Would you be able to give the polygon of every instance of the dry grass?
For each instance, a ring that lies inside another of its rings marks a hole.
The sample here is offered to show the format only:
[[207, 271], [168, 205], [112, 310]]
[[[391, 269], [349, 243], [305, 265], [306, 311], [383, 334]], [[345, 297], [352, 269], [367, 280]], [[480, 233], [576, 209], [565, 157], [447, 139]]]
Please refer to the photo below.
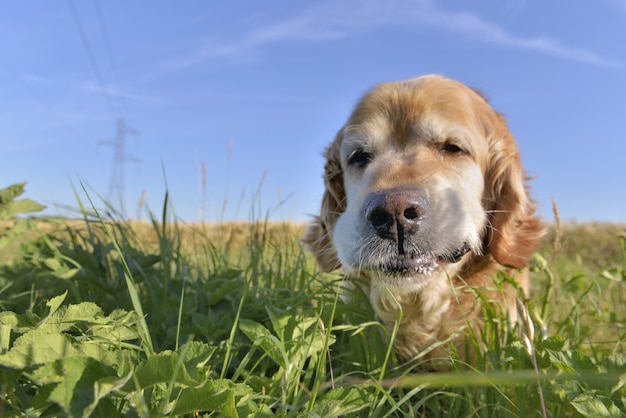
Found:
[[[266, 244], [278, 246], [292, 241], [302, 234], [305, 226], [299, 223], [287, 222], [260, 222], [256, 223], [242, 222], [226, 222], [222, 223], [183, 223], [168, 226], [168, 233], [177, 232], [183, 252], [189, 254], [200, 245], [210, 245], [220, 250], [227, 252], [239, 251], [247, 247], [251, 243]], [[154, 226], [148, 222], [130, 222], [129, 226], [134, 234], [145, 238], [147, 242], [159, 242]]]
[[553, 225], [549, 227], [544, 243], [538, 252], [559, 267], [556, 269], [567, 275], [572, 274], [596, 274], [599, 270], [623, 264], [625, 253], [619, 238], [626, 230], [626, 224], [603, 222], [588, 222], [584, 223], [568, 222], [557, 226]]
[[[131, 221], [122, 223], [115, 223], [115, 230], [118, 234], [129, 229], [128, 235], [141, 240], [145, 246], [159, 246], [159, 234], [165, 233], [169, 237], [176, 236], [183, 253], [191, 256], [198, 247], [210, 245], [221, 252], [235, 253], [246, 249], [251, 243], [278, 246], [295, 243], [304, 232], [307, 224], [295, 222], [260, 222], [186, 223], [168, 224], [164, 232], [161, 225], [156, 225], [146, 221]], [[568, 222], [560, 225], [550, 225], [543, 243], [538, 252], [548, 260], [556, 262], [561, 266], [569, 265], [569, 271], [582, 270], [583, 273], [592, 273], [624, 261], [624, 249], [620, 243], [619, 237], [626, 231], [626, 224], [602, 222]], [[61, 239], [67, 238], [67, 230], [83, 231], [89, 228], [95, 233], [102, 233], [102, 227], [98, 221], [86, 224], [84, 220], [51, 219], [38, 219], [30, 223], [30, 230], [23, 234], [10, 246], [19, 248], [20, 243], [33, 239], [39, 235], [39, 231], [57, 236]], [[13, 220], [0, 223], [0, 235], [15, 224]]]

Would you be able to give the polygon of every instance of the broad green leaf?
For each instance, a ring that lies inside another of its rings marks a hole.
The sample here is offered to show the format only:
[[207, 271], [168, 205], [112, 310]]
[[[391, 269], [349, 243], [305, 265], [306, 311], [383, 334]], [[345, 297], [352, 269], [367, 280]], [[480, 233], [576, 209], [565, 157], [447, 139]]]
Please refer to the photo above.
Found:
[[26, 182], [17, 183], [2, 189], [0, 189], [0, 206], [6, 204], [10, 202], [17, 197], [23, 194], [25, 190]]
[[199, 342], [190, 342], [180, 347], [178, 352], [166, 351], [152, 356], [136, 367], [133, 378], [127, 382], [123, 389], [124, 391], [129, 392], [146, 388], [161, 383], [177, 383], [189, 386], [197, 386], [206, 380], [204, 366], [215, 350], [215, 348]]
[[292, 339], [293, 330], [297, 324], [297, 320], [295, 312], [289, 312], [285, 313], [285, 311], [271, 305], [266, 306], [266, 312], [267, 312], [275, 332], [279, 339], [283, 341]]
[[135, 325], [137, 318], [135, 311], [128, 312], [121, 310], [116, 310], [103, 320], [95, 321], [91, 324], [91, 331], [92, 335], [105, 339], [115, 344], [124, 341], [139, 339]]
[[21, 199], [23, 200], [12, 201], [0, 205], [0, 220], [7, 220], [12, 218], [16, 215], [25, 213], [41, 211], [46, 207], [32, 200], [28, 199]]
[[284, 310], [268, 305], [266, 311], [272, 323], [274, 330], [280, 341], [299, 342], [303, 339], [305, 334], [314, 324], [318, 323], [319, 318], [315, 317], [304, 318], [302, 314], [298, 314], [292, 311]]
[[597, 367], [591, 358], [578, 351], [568, 350], [563, 351], [545, 350], [548, 352], [552, 366], [567, 373], [578, 375], [585, 371], [597, 371]]
[[4, 354], [0, 355], [0, 365], [16, 369], [22, 369], [50, 362], [66, 357], [81, 356], [90, 357], [108, 364], [116, 364], [117, 353], [108, 349], [106, 344], [97, 344], [87, 339], [78, 341], [66, 334], [50, 331], [42, 327], [27, 332], [16, 339], [11, 349]]
[[68, 291], [65, 291], [63, 294], [52, 298], [45, 303], [49, 307], [49, 312], [47, 316], [41, 320], [38, 326], [45, 324], [57, 311], [65, 299], [67, 295]]
[[374, 401], [373, 393], [367, 391], [363, 388], [347, 388], [339, 387], [327, 392], [324, 397], [318, 400], [312, 408], [312, 412], [318, 416], [325, 417], [332, 417], [343, 416], [347, 414], [352, 414], [372, 405]]
[[50, 322], [56, 322], [61, 324], [82, 321], [92, 322], [96, 318], [103, 318], [103, 313], [102, 308], [92, 302], [83, 302], [79, 304], [71, 304], [60, 308], [51, 319]]
[[72, 346], [68, 336], [57, 333], [52, 334], [40, 329], [36, 329], [26, 333], [15, 340], [13, 347], [6, 353], [0, 356], [0, 365], [16, 369], [24, 369], [36, 365], [51, 362], [67, 356], [76, 356], [82, 354]]
[[83, 302], [79, 304], [73, 304], [59, 307], [40, 324], [41, 326], [45, 325], [45, 329], [49, 331], [63, 331], [71, 328], [78, 322], [85, 322], [90, 323], [103, 320], [103, 313], [101, 308], [94, 303], [90, 302]]
[[11, 219], [18, 214], [40, 211], [46, 207], [29, 199], [15, 200], [15, 198], [23, 194], [25, 185], [27, 183], [18, 183], [5, 188], [0, 189], [0, 221]]
[[95, 409], [101, 399], [120, 387], [128, 380], [130, 376], [119, 378], [114, 369], [90, 357], [67, 357], [44, 365], [32, 373], [33, 380], [44, 385], [56, 383], [54, 389], [50, 392], [49, 399], [59, 405], [69, 416], [81, 417], [88, 417]]
[[37, 327], [41, 320], [41, 318], [35, 314], [29, 311], [23, 314], [19, 315], [13, 312], [7, 311], [3, 312], [0, 312], [0, 323], [5, 324], [10, 326], [18, 332], [26, 332], [26, 331]]
[[160, 353], [152, 356], [144, 362], [139, 364], [135, 370], [133, 378], [121, 389], [126, 392], [130, 392], [139, 390], [161, 383], [178, 383], [190, 386], [196, 385], [200, 383], [192, 379], [184, 365], [179, 363], [179, 358], [177, 354], [169, 352], [170, 353]]
[[278, 338], [271, 334], [271, 332], [260, 323], [247, 319], [241, 319], [239, 326], [242, 332], [256, 345], [262, 348], [265, 353], [280, 366], [287, 370], [289, 362], [285, 348]]
[[623, 417], [624, 415], [620, 409], [615, 405], [611, 399], [605, 396], [589, 391], [576, 397], [571, 403], [578, 412], [585, 417], [594, 418], [614, 418]]
[[237, 398], [251, 394], [252, 390], [247, 385], [234, 383], [226, 379], [209, 381], [201, 387], [197, 388], [186, 388], [181, 391], [171, 412], [172, 415], [178, 415], [192, 413], [198, 411], [217, 412], [228, 417], [239, 417], [236, 406]]
[[216, 350], [216, 347], [210, 346], [205, 343], [197, 341], [192, 341], [185, 344], [178, 349], [177, 352], [184, 355], [183, 360], [185, 364], [196, 369], [199, 368], [204, 367]]
[[46, 302], [46, 304], [50, 309], [50, 315], [54, 314], [58, 309], [66, 298], [68, 291], [67, 291], [60, 295], [52, 298]]
[[299, 318], [291, 336], [292, 339], [295, 340], [303, 338], [305, 332], [315, 324], [319, 323], [319, 318], [315, 317], [310, 317], [308, 318]]
[[565, 349], [567, 345], [567, 341], [562, 338], [558, 335], [545, 339], [542, 343], [543, 347], [546, 349], [554, 350], [557, 351]]

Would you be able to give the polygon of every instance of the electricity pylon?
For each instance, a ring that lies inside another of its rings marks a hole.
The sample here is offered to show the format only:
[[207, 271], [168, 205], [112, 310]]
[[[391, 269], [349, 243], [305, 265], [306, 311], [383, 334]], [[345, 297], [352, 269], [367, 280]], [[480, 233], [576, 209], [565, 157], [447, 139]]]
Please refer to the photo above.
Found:
[[110, 145], [114, 146], [114, 153], [109, 183], [107, 197], [109, 204], [113, 204], [116, 199], [118, 203], [118, 209], [122, 215], [126, 215], [125, 204], [125, 165], [126, 161], [137, 162], [140, 160], [126, 154], [126, 135], [130, 134], [135, 135], [139, 135], [138, 131], [128, 126], [123, 118], [118, 118], [117, 123], [116, 134], [114, 140], [102, 141], [99, 144]]

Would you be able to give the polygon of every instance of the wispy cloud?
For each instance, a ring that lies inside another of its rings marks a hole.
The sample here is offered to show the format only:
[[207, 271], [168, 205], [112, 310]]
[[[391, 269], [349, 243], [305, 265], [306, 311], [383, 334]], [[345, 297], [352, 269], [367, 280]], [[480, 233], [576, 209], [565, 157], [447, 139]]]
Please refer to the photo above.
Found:
[[221, 43], [217, 45], [211, 44], [201, 46], [186, 56], [169, 62], [164, 66], [170, 70], [183, 69], [194, 65], [216, 56], [234, 56], [249, 52], [255, 48], [278, 42], [311, 41], [327, 40], [345, 37], [350, 35], [348, 28], [315, 21], [313, 14], [305, 14], [305, 15], [251, 30], [241, 38], [231, 42]]
[[142, 93], [128, 91], [116, 85], [106, 85], [106, 92], [103, 92], [99, 84], [91, 82], [74, 83], [34, 74], [21, 74], [20, 77], [23, 81], [51, 87], [58, 87], [66, 89], [71, 89], [80, 91], [84, 93], [95, 94], [101, 94], [105, 93], [111, 97], [115, 97], [135, 101], [147, 103], [158, 104], [168, 103], [166, 99], [159, 97]]
[[473, 37], [478, 40], [489, 43], [516, 48], [531, 50], [562, 58], [596, 65], [612, 67], [620, 67], [620, 63], [605, 58], [591, 51], [581, 48], [567, 46], [558, 40], [547, 37], [520, 37], [511, 33], [501, 26], [485, 20], [475, 13], [471, 12], [453, 12], [444, 10], [429, 2], [423, 2], [428, 3], [427, 12], [419, 16], [414, 16], [416, 21], [435, 28], [439, 28]]
[[[114, 85], [106, 85], [106, 94], [112, 97], [116, 97], [133, 101], [156, 104], [163, 104], [168, 102], [166, 99], [156, 96], [132, 92], [122, 89], [118, 86]], [[79, 87], [84, 92], [100, 94], [103, 93], [99, 85], [94, 83], [84, 83]]]
[[[168, 67], [173, 70], [184, 68], [197, 64], [211, 57], [228, 55], [235, 56], [250, 52], [252, 49], [279, 42], [310, 41], [319, 41], [356, 36], [363, 31], [388, 26], [410, 26], [415, 25], [459, 34], [481, 42], [534, 51], [561, 58], [600, 66], [621, 67], [620, 63], [605, 58], [587, 49], [569, 46], [556, 39], [541, 36], [533, 37], [517, 36], [498, 24], [489, 21], [474, 12], [462, 11], [451, 11], [441, 7], [435, 0], [399, 0], [393, 1], [365, 0], [355, 0], [333, 1], [328, 0], [296, 17], [252, 30], [239, 39], [219, 45], [204, 45], [180, 60], [169, 62]], [[613, 0], [624, 5], [626, 0]]]

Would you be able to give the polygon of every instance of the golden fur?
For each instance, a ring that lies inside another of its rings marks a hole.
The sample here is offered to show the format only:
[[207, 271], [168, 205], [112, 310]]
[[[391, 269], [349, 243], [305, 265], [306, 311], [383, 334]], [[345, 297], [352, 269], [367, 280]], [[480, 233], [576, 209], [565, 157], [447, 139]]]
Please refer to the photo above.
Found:
[[[528, 289], [526, 265], [541, 236], [542, 225], [528, 192], [517, 146], [502, 116], [493, 110], [480, 94], [458, 82], [434, 74], [405, 81], [380, 84], [363, 97], [326, 152], [325, 187], [320, 213], [309, 226], [303, 240], [325, 272], [341, 268], [346, 275], [362, 278], [376, 313], [388, 327], [393, 327], [401, 310], [402, 318], [394, 347], [401, 359], [413, 358], [437, 341], [453, 341], [460, 353], [464, 353], [462, 329], [480, 323], [481, 305], [470, 287], [493, 288], [491, 277], [499, 271], [505, 270], [524, 290]], [[504, 293], [492, 292], [488, 296], [514, 316], [515, 289], [509, 288]], [[422, 356], [435, 367], [444, 353], [440, 347]]]

